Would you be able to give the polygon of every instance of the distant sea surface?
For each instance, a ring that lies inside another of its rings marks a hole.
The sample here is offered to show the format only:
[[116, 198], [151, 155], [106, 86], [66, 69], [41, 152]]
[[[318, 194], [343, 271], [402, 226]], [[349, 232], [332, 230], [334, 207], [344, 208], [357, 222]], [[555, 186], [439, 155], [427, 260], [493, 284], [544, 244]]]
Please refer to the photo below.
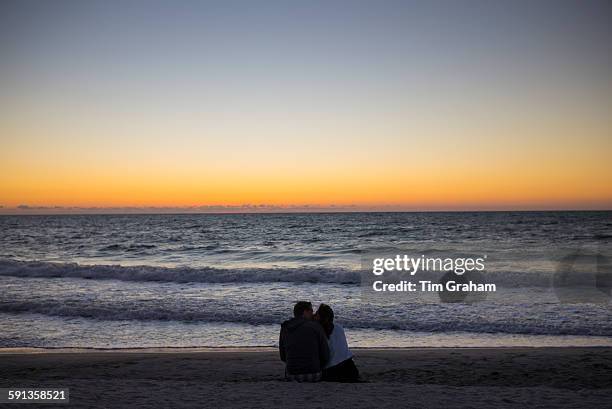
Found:
[[[0, 216], [0, 347], [74, 347], [121, 348], [125, 347], [250, 346], [276, 346], [280, 322], [290, 317], [293, 303], [301, 299], [330, 304], [346, 330], [350, 345], [360, 347], [567, 345], [612, 345], [612, 311], [605, 286], [597, 289], [604, 296], [596, 302], [563, 302], [555, 288], [555, 274], [559, 275], [559, 259], [565, 255], [582, 254], [604, 264], [612, 257], [612, 212], [475, 212], [465, 213], [231, 214]], [[468, 252], [487, 255], [485, 276], [498, 284], [498, 291], [477, 303], [444, 303], [407, 294], [390, 302], [365, 301], [362, 295], [360, 272], [362, 253], [392, 247], [414, 255], [441, 254], [451, 257]]]

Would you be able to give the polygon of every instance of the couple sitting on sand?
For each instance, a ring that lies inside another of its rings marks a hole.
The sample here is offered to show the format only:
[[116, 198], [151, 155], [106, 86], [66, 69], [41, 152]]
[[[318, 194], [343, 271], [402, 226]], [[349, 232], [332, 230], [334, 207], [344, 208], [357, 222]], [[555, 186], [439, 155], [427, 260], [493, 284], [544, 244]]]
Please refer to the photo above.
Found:
[[300, 301], [295, 304], [293, 311], [294, 318], [283, 322], [280, 333], [279, 346], [281, 360], [286, 363], [285, 375], [286, 379], [301, 382], [333, 381], [340, 382], [357, 382], [359, 378], [359, 373], [352, 359], [352, 354], [349, 349], [343, 328], [333, 322], [334, 318], [333, 310], [327, 304], [321, 304], [315, 315], [311, 302]]

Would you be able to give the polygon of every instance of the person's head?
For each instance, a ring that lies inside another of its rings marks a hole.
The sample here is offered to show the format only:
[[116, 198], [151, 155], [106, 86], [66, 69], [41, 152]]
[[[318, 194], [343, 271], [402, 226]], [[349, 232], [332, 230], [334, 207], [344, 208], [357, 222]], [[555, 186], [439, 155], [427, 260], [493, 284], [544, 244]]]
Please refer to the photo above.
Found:
[[328, 305], [324, 304], [320, 304], [315, 316], [317, 320], [323, 328], [325, 333], [329, 337], [333, 329], [333, 325], [334, 315], [332, 308]]
[[313, 318], [313, 308], [311, 302], [303, 301], [298, 301], [295, 305], [293, 311], [295, 319], [296, 318], [302, 318], [309, 319], [309, 320]]

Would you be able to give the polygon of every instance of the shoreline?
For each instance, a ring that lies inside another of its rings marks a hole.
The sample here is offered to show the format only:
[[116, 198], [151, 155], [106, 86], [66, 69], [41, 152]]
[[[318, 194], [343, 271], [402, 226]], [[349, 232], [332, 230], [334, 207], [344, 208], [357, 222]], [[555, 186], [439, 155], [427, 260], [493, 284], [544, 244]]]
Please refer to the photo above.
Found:
[[[141, 347], [111, 348], [83, 347], [0, 347], [0, 355], [23, 354], [53, 354], [64, 353], [68, 354], [107, 353], [148, 353], [152, 354], [157, 353], [196, 353], [200, 352], [204, 353], [225, 352], [278, 352], [278, 346], [187, 346], [185, 347]], [[612, 350], [612, 346], [489, 346], [485, 347], [479, 346], [442, 347], [436, 346], [427, 347], [417, 346], [415, 347], [351, 347], [350, 349], [356, 351], [417, 351], [454, 350], [519, 350], [523, 349], [532, 350], [570, 350], [574, 349], [595, 350]]]

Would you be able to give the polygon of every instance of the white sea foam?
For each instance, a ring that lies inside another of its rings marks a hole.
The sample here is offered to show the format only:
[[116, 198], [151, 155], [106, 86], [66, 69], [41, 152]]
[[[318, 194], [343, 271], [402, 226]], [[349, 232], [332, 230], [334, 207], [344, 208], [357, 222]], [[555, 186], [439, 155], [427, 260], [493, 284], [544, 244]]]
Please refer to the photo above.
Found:
[[310, 267], [296, 268], [238, 268], [226, 269], [210, 267], [162, 267], [156, 266], [82, 265], [74, 263], [64, 263], [28, 261], [0, 260], [0, 275], [22, 277], [55, 278], [78, 278], [102, 280], [112, 279], [126, 281], [151, 281], [184, 283], [191, 282], [214, 283], [244, 283], [267, 282], [322, 283], [355, 284], [360, 284], [360, 272], [352, 270]]
[[[0, 258], [0, 275], [6, 276], [48, 278], [78, 278], [100, 280], [147, 281], [186, 283], [190, 282], [201, 283], [248, 283], [271, 282], [308, 283], [331, 283], [349, 285], [360, 285], [361, 275], [369, 272], [339, 268], [317, 267], [283, 268], [226, 268], [204, 267], [167, 267], [140, 265], [136, 266], [106, 265], [85, 265], [74, 263], [67, 263], [32, 261], [20, 261]], [[547, 287], [551, 285], [552, 274], [545, 272], [525, 272], [498, 271], [485, 274], [488, 282], [507, 287]], [[416, 278], [438, 281], [441, 274], [437, 272], [422, 271]]]

